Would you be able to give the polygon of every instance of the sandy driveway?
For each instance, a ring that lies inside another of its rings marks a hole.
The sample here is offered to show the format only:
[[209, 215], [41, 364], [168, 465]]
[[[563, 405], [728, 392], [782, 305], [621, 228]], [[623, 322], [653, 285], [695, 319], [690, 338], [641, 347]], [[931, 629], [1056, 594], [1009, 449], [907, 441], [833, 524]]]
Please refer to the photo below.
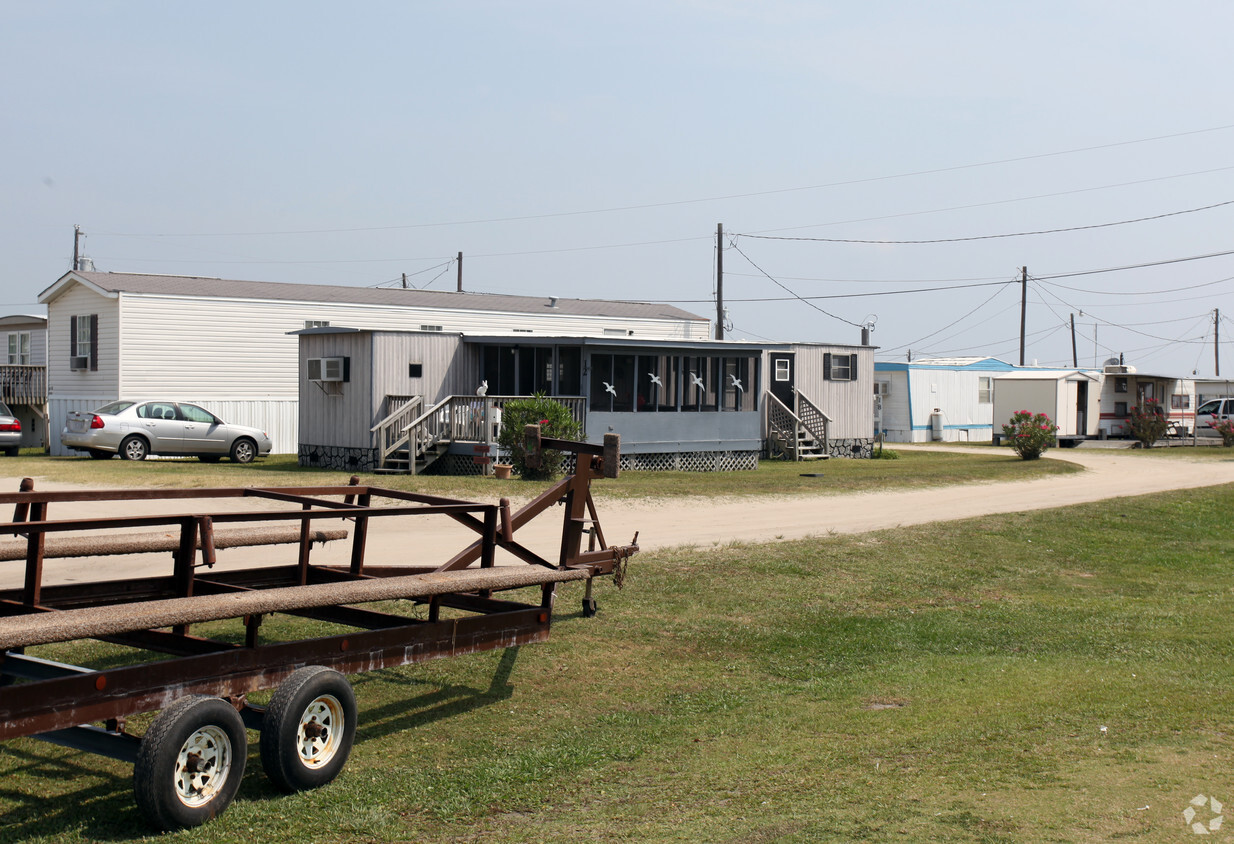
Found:
[[[625, 544], [639, 531], [639, 545], [645, 550], [681, 545], [707, 546], [735, 541], [755, 542], [839, 533], [853, 533], [1003, 512], [1025, 511], [1155, 492], [1234, 483], [1234, 459], [1155, 459], [1150, 455], [1104, 450], [1051, 450], [1046, 458], [1073, 462], [1085, 467], [1083, 472], [1028, 481], [981, 483], [917, 490], [774, 498], [675, 500], [670, 508], [655, 502], [606, 502], [600, 506], [600, 517], [609, 543]], [[473, 540], [474, 535], [444, 519], [390, 520], [385, 530], [376, 520], [369, 536], [366, 562], [437, 564]], [[48, 560], [47, 583], [118, 578], [153, 572], [169, 573], [170, 554], [129, 558]], [[558, 510], [548, 512], [518, 532], [519, 541], [551, 559], [556, 556], [561, 527]], [[219, 552], [219, 567], [294, 562], [294, 547], [225, 550]], [[350, 544], [336, 542], [314, 551], [314, 562], [346, 562]], [[0, 588], [21, 585], [22, 562], [0, 562]], [[113, 502], [73, 511], [74, 516], [119, 514], [125, 510]], [[163, 504], [158, 512], [185, 512], [194, 509], [183, 503]], [[0, 479], [0, 489], [16, 489], [17, 479]], [[64, 485], [37, 484], [39, 489], [68, 488]], [[52, 510], [51, 518], [65, 518], [69, 514]], [[152, 511], [143, 503], [142, 512]]]

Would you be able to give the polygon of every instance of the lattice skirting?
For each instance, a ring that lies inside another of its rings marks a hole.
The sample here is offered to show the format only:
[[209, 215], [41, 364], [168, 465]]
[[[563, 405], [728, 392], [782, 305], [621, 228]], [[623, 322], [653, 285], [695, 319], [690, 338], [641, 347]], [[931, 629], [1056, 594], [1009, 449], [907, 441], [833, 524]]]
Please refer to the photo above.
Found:
[[[622, 471], [679, 471], [696, 472], [753, 470], [758, 468], [759, 453], [752, 451], [709, 451], [705, 452], [621, 454], [620, 467]], [[453, 475], [481, 475], [481, 467], [473, 463], [469, 455], [447, 454], [434, 463], [429, 472]], [[573, 461], [567, 457], [566, 472], [573, 471]]]
[[621, 469], [636, 471], [675, 471], [696, 472], [757, 470], [759, 454], [755, 451], [700, 451], [679, 453], [638, 453], [621, 455]]
[[320, 446], [300, 444], [298, 451], [298, 464], [302, 466], [351, 471], [371, 472], [375, 469], [376, 461], [373, 449], [365, 449], [330, 446]]

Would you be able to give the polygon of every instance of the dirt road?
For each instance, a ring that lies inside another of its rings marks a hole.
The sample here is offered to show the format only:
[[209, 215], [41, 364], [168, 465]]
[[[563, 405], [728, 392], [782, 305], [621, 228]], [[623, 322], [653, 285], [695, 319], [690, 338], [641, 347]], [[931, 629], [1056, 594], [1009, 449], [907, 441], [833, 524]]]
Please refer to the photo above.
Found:
[[[677, 499], [669, 506], [657, 501], [605, 502], [599, 510], [606, 538], [613, 544], [626, 543], [638, 530], [640, 547], [645, 550], [682, 545], [708, 546], [733, 542], [761, 542], [837, 533], [854, 533], [1004, 512], [1026, 511], [1156, 492], [1234, 483], [1234, 458], [1194, 460], [1101, 450], [1052, 450], [1045, 459], [1066, 460], [1084, 466], [1084, 472], [1020, 482], [993, 482], [925, 489], [850, 494], [743, 499]], [[390, 523], [394, 529], [382, 529], [376, 520], [368, 538], [366, 561], [374, 564], [400, 562], [440, 563], [474, 539], [474, 535], [446, 520], [417, 520], [412, 527], [403, 519]], [[47, 583], [119, 578], [169, 569], [169, 555], [130, 559], [108, 558], [48, 561]], [[556, 556], [561, 526], [558, 515], [551, 511], [518, 532], [519, 541], [550, 559]], [[295, 550], [285, 547], [219, 551], [220, 567], [292, 562]], [[346, 562], [348, 544], [336, 542], [314, 551], [314, 562]], [[0, 588], [21, 585], [22, 562], [0, 562]], [[113, 503], [92, 505], [73, 516], [117, 514], [123, 510]], [[0, 479], [0, 489], [16, 489], [18, 479]], [[184, 512], [187, 508], [183, 503], [167, 505], [163, 512]], [[49, 484], [38, 484], [41, 489], [57, 488]]]

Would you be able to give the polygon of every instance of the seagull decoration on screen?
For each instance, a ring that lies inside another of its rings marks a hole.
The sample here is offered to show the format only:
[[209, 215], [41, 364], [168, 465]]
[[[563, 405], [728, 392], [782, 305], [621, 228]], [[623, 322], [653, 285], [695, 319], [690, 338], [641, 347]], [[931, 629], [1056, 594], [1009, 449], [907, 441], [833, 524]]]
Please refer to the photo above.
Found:
[[483, 380], [478, 388], [477, 387], [476, 394], [477, 396], [482, 397], [486, 396], [487, 392], [488, 384], [487, 380]]
[[744, 388], [740, 379], [736, 378], [736, 376], [730, 373], [729, 376], [732, 385], [736, 390], [744, 392]]
[[663, 386], [660, 377], [653, 373], [649, 373], [650, 383], [656, 386]]
[[612, 395], [615, 399], [617, 394], [614, 386], [607, 382], [602, 382], [605, 388], [605, 391]]
[[705, 390], [705, 385], [701, 378], [693, 371], [689, 371], [691, 378], [691, 385], [697, 387], [701, 390]]

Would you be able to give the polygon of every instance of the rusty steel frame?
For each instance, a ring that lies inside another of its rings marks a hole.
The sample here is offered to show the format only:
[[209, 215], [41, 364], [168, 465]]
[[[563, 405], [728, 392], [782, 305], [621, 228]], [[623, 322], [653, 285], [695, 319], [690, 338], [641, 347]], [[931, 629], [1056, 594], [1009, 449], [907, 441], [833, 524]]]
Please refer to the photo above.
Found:
[[[586, 579], [588, 600], [594, 576], [620, 574], [638, 544], [610, 547], [603, 540], [590, 490], [591, 479], [616, 476], [619, 445], [614, 437], [605, 447], [544, 438], [528, 429], [532, 460], [543, 446], [576, 453], [576, 470], [513, 514], [507, 498], [491, 505], [362, 485], [356, 477], [347, 486], [38, 492], [26, 478], [19, 493], [0, 493], [0, 505], [14, 504], [13, 521], [0, 524], [0, 536], [24, 537], [26, 549], [23, 587], [0, 591], [0, 618], [14, 618], [94, 608], [139, 612], [142, 603], [323, 584], [355, 584], [411, 574], [459, 573], [478, 561], [480, 569], [492, 568], [498, 547], [546, 571], [538, 603], [500, 600], [490, 590], [449, 592], [411, 601], [427, 610], [427, 619], [345, 603], [284, 609], [280, 613], [331, 622], [349, 628], [345, 633], [295, 641], [261, 641], [262, 614], [243, 616], [243, 643], [193, 634], [189, 624], [104, 634], [97, 627], [88, 637], [173, 657], [126, 666], [98, 670], [43, 660], [15, 647], [0, 651], [0, 739], [31, 736], [132, 762], [139, 740], [123, 726], [127, 716], [163, 708], [182, 695], [202, 694], [229, 699], [252, 728], [260, 728], [263, 709], [246, 702], [248, 693], [276, 686], [302, 665], [319, 665], [353, 673], [547, 640], [558, 579]], [[171, 575], [43, 586], [48, 536], [137, 527], [179, 528]], [[364, 565], [368, 526], [373, 518], [444, 515], [478, 533], [477, 539], [443, 565]], [[210, 572], [215, 563], [214, 525], [298, 521], [300, 539], [295, 564]], [[287, 503], [286, 510], [190, 512], [169, 515], [50, 519], [48, 506], [106, 501], [221, 500], [255, 498]], [[517, 530], [561, 501], [565, 506], [560, 552], [555, 562], [543, 558], [516, 541]], [[312, 523], [327, 520], [352, 521], [350, 561], [346, 566], [311, 565]], [[590, 533], [588, 549], [581, 548], [584, 532]], [[375, 506], [375, 497], [395, 504]], [[240, 617], [223, 613], [217, 620]]]

